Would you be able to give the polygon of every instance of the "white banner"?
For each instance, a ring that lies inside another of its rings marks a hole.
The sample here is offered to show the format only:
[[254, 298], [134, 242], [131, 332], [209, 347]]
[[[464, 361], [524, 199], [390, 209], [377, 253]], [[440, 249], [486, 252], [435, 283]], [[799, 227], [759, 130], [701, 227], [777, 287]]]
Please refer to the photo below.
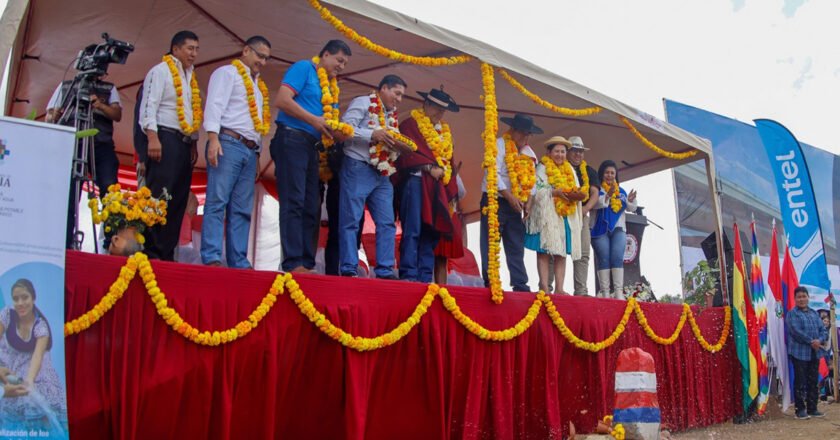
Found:
[[0, 375], [3, 379], [3, 394], [0, 398], [0, 438], [26, 439], [32, 438], [67, 439], [68, 429], [63, 330], [64, 318], [64, 250], [71, 163], [74, 145], [74, 130], [70, 128], [0, 116], [0, 238]]

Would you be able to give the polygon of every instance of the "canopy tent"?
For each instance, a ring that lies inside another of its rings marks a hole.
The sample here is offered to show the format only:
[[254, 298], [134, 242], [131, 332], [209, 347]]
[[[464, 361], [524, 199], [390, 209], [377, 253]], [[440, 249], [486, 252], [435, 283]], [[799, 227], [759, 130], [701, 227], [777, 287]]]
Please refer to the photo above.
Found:
[[[167, 51], [171, 36], [180, 29], [190, 29], [199, 35], [201, 48], [196, 68], [200, 87], [205, 90], [211, 71], [239, 55], [243, 41], [253, 34], [263, 35], [272, 42], [272, 61], [264, 68], [263, 77], [270, 90], [276, 90], [287, 67], [296, 60], [312, 58], [329, 38], [344, 38], [304, 0], [251, 0], [247, 1], [187, 0], [182, 2], [77, 0], [73, 2], [9, 0], [0, 28], [3, 35], [15, 35], [5, 114], [22, 117], [34, 111], [43, 118], [46, 103], [58, 82], [73, 76], [72, 62], [79, 49], [100, 40], [102, 31], [136, 46], [126, 65], [111, 65], [107, 79], [118, 86], [125, 116], [115, 129], [115, 141], [123, 163], [131, 162], [133, 107], [137, 90], [147, 70]], [[329, 0], [324, 3], [343, 23], [375, 42], [404, 53], [419, 56], [450, 56], [464, 53], [506, 70], [529, 90], [553, 104], [575, 109], [599, 106], [605, 110], [585, 117], [570, 117], [551, 112], [529, 100], [497, 74], [496, 89], [500, 117], [519, 112], [533, 115], [546, 134], [531, 138], [536, 147], [551, 135], [581, 136], [590, 149], [585, 158], [594, 165], [609, 157], [620, 164], [623, 181], [667, 169], [694, 160], [705, 159], [718, 228], [720, 221], [717, 198], [713, 190], [714, 170], [710, 142], [490, 45], [423, 22], [365, 0]], [[414, 91], [424, 91], [442, 84], [463, 109], [460, 113], [445, 115], [452, 128], [455, 147], [454, 162], [463, 161], [462, 177], [469, 191], [462, 206], [470, 221], [477, 219], [480, 191], [484, 120], [479, 61], [436, 68], [392, 62], [351, 42], [353, 56], [340, 78], [342, 108], [355, 96], [368, 93], [385, 73], [396, 73], [409, 82], [409, 100], [400, 106], [403, 117], [420, 101]], [[620, 115], [631, 121], [644, 137], [665, 150], [676, 153], [697, 150], [696, 156], [680, 160], [665, 158], [647, 147], [619, 120]], [[260, 161], [262, 175], [273, 178], [273, 164], [268, 154], [263, 154]], [[197, 167], [205, 167], [203, 156]]]

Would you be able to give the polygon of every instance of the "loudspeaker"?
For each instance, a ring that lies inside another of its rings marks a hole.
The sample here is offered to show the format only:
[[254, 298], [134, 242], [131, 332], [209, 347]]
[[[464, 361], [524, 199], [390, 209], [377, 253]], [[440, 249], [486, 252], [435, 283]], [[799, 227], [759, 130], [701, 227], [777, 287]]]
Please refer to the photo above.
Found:
[[[732, 268], [734, 252], [732, 247], [725, 232], [724, 231], [723, 237], [724, 253], [727, 264], [725, 271], [715, 284], [715, 294], [713, 300], [713, 306], [717, 307], [725, 305], [724, 304], [720, 282], [724, 274], [728, 288], [727, 291], [729, 294], [729, 304], [732, 304]], [[700, 243], [705, 257], [711, 267], [718, 268], [718, 254], [716, 233], [713, 232]]]

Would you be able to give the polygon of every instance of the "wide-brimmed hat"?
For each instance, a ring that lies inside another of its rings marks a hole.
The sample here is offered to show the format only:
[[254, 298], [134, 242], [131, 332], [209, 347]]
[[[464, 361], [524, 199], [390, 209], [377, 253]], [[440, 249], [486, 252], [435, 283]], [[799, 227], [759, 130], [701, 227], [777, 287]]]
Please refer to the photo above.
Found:
[[547, 149], [553, 145], [560, 144], [564, 145], [567, 147], [571, 148], [572, 144], [569, 140], [562, 136], [554, 136], [543, 143], [543, 146]]
[[432, 103], [444, 108], [449, 111], [455, 113], [459, 112], [459, 107], [449, 94], [445, 93], [442, 89], [432, 89], [427, 93], [418, 91], [417, 94]]
[[571, 143], [570, 148], [571, 149], [578, 149], [586, 151], [590, 150], [589, 149], [585, 147], [581, 137], [577, 136], [573, 136], [569, 138], [569, 142]]
[[524, 132], [536, 134], [542, 134], [543, 130], [539, 127], [535, 125], [532, 117], [524, 114], [515, 114], [513, 118], [505, 117], [501, 117], [500, 120], [513, 128]]

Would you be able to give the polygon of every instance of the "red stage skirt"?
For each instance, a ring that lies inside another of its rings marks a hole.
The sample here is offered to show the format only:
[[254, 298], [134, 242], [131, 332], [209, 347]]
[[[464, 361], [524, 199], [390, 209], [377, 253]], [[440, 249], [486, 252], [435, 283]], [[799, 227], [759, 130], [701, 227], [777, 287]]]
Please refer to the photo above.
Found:
[[[543, 310], [527, 332], [509, 342], [488, 342], [475, 337], [453, 318], [437, 298], [421, 321], [405, 338], [382, 350], [360, 353], [343, 347], [309, 322], [286, 295], [281, 296], [264, 320], [246, 337], [223, 346], [205, 347], [194, 344], [170, 329], [157, 314], [138, 276], [109, 313], [83, 333], [65, 339], [70, 433], [73, 438], [304, 439], [446, 439], [453, 438], [546, 439], [567, 436], [570, 420], [580, 431], [589, 431], [614, 408], [614, 367], [619, 350], [639, 346], [655, 357], [662, 420], [678, 430], [724, 422], [741, 410], [740, 372], [731, 335], [722, 353], [704, 352], [687, 325], [673, 346], [659, 346], [648, 338], [633, 317], [614, 346], [596, 354], [578, 349], [566, 341]], [[224, 330], [247, 318], [268, 290], [276, 273], [206, 267], [153, 261], [152, 265], [169, 305], [200, 330]], [[302, 290], [331, 321], [352, 334], [371, 337], [393, 329], [411, 314], [427, 289], [424, 284], [395, 281], [297, 275]], [[66, 314], [74, 319], [95, 305], [118, 275], [125, 258], [67, 252]], [[606, 339], [622, 317], [625, 301], [566, 296], [552, 298], [571, 331], [587, 341]], [[522, 319], [536, 295], [525, 293], [506, 293], [503, 305], [492, 304], [488, 289], [450, 288], [462, 311], [489, 329], [506, 329]], [[643, 303], [652, 328], [661, 335], [671, 335], [682, 310], [677, 305]], [[723, 325], [723, 309], [694, 310], [705, 338], [716, 341]]]

